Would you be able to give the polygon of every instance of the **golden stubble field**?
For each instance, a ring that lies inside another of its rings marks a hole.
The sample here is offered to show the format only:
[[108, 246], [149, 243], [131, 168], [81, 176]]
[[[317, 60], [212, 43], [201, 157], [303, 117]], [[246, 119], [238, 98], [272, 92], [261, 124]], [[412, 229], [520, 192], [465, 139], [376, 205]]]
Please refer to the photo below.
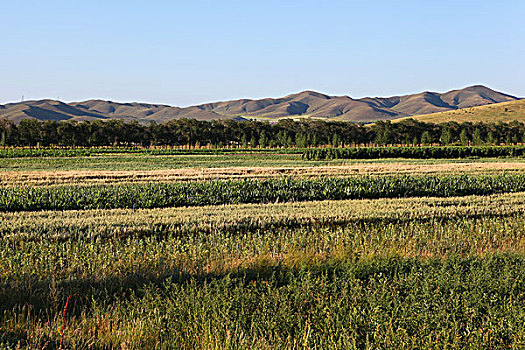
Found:
[[499, 161], [485, 162], [481, 161], [436, 163], [434, 161], [427, 164], [409, 164], [405, 162], [371, 163], [333, 166], [291, 167], [236, 167], [214, 168], [192, 168], [149, 170], [90, 170], [24, 171], [0, 171], [0, 186], [9, 186], [32, 185], [37, 186], [62, 185], [132, 183], [163, 182], [189, 181], [223, 179], [266, 178], [273, 178], [286, 176], [299, 177], [379, 175], [405, 174], [409, 175], [450, 174], [473, 174], [477, 173], [488, 174], [515, 172], [525, 172], [525, 162], [517, 161], [497, 162]]

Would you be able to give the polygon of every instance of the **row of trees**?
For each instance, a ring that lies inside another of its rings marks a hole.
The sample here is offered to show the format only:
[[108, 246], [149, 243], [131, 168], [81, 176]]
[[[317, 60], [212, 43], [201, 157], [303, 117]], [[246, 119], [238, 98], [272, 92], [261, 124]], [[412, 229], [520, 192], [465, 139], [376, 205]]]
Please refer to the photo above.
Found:
[[474, 123], [468, 122], [464, 123], [448, 122], [439, 124], [425, 123], [417, 121], [413, 119], [408, 119], [398, 123], [392, 123], [388, 121], [378, 121], [372, 127], [375, 133], [375, 143], [379, 145], [397, 144], [414, 145], [428, 145], [433, 144], [450, 145], [454, 144], [463, 145], [480, 145], [487, 144], [491, 145], [498, 144], [516, 144], [525, 142], [525, 123], [521, 123], [517, 121], [509, 123]]
[[395, 123], [388, 121], [379, 121], [370, 125], [343, 122], [305, 121], [284, 120], [273, 124], [265, 122], [248, 121], [238, 122], [232, 120], [218, 121], [200, 121], [189, 119], [179, 119], [160, 124], [156, 123], [145, 125], [134, 122], [125, 122], [121, 120], [73, 122], [22, 120], [18, 125], [4, 120], [0, 121], [0, 146], [178, 146], [197, 147], [207, 145], [213, 147], [299, 147], [371, 145], [424, 145], [437, 144], [448, 145], [515, 144], [525, 142], [525, 123], [513, 122], [508, 124], [502, 123], [462, 123], [450, 122], [439, 124], [425, 123], [410, 119]]

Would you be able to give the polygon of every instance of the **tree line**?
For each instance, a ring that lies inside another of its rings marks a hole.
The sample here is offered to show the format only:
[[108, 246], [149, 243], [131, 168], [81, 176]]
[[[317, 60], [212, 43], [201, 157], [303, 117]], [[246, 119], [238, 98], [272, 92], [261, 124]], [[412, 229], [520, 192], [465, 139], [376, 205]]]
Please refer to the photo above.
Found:
[[135, 121], [127, 122], [121, 120], [97, 121], [43, 121], [26, 119], [17, 124], [4, 120], [0, 120], [0, 146], [82, 146], [86, 147], [99, 146], [137, 146], [230, 147], [234, 148], [315, 147], [323, 146], [342, 147], [346, 146], [429, 145], [435, 144], [450, 145], [516, 144], [525, 142], [525, 123], [516, 122], [508, 123], [463, 123], [449, 122], [438, 124], [420, 122], [413, 119], [408, 119], [398, 122], [380, 121], [367, 125], [361, 123], [339, 122], [327, 122], [319, 120], [296, 121], [288, 119], [273, 123], [268, 122], [223, 120], [217, 121], [200, 121], [192, 119], [181, 119], [160, 123], [141, 124]]

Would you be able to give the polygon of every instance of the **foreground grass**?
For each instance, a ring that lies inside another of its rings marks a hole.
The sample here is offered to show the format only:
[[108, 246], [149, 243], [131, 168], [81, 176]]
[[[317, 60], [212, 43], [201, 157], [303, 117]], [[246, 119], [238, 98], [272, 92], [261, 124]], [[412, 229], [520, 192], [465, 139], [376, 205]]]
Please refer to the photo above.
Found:
[[[480, 348], [521, 348], [525, 339], [522, 325], [525, 320], [525, 258], [506, 254], [481, 257], [451, 257], [444, 260], [431, 259], [424, 261], [402, 258], [377, 258], [355, 261], [333, 261], [301, 268], [289, 269], [282, 266], [239, 271], [232, 274], [182, 278], [174, 276], [120, 295], [104, 294], [88, 304], [80, 297], [72, 304], [65, 336], [67, 348], [87, 348], [157, 348], [204, 349], [228, 348], [251, 349], [298, 349], [302, 348], [337, 349], [343, 348], [356, 349], [383, 348], [391, 349]], [[27, 306], [3, 314], [5, 320], [0, 327], [4, 343], [35, 348], [55, 347], [58, 341], [57, 328], [61, 325], [60, 317], [40, 318]]]
[[[523, 348], [525, 344], [525, 186], [522, 160], [508, 159], [428, 161], [402, 160], [339, 163], [323, 161], [301, 169], [299, 156], [275, 155], [249, 156], [116, 156], [6, 160], [2, 177], [0, 223], [0, 348], [57, 349], [60, 341], [59, 329], [64, 328], [65, 349], [307, 349], [406, 349]], [[238, 174], [241, 181], [208, 181], [202, 169], [185, 169], [196, 164], [219, 176]], [[352, 176], [356, 168], [358, 174], [384, 175], [403, 170], [412, 176]], [[188, 180], [198, 176], [199, 182], [180, 182], [177, 174], [186, 174]], [[70, 295], [72, 300], [63, 322], [64, 304]], [[44, 173], [48, 179], [29, 174], [31, 168]], [[288, 169], [291, 178], [281, 178], [283, 163]], [[253, 180], [255, 166], [263, 179]], [[457, 176], [457, 172], [470, 171], [468, 176]], [[338, 178], [312, 178], [327, 174]]]
[[67, 347], [80, 349], [139, 348], [180, 348], [184, 349], [249, 348], [269, 349], [332, 348], [519, 348], [524, 345], [525, 299], [525, 196], [521, 193], [483, 196], [362, 200], [133, 210], [44, 211], [0, 214], [0, 340], [11, 347], [56, 348], [60, 337], [56, 329], [61, 326], [64, 303], [68, 295], [74, 295], [67, 319], [65, 338]]
[[[21, 281], [39, 284], [43, 281], [126, 281], [130, 275], [137, 279], [157, 278], [174, 273], [193, 274], [226, 273], [241, 268], [254, 268], [261, 264], [294, 266], [302, 261], [321, 261], [342, 256], [363, 256], [444, 257], [448, 255], [481, 254], [507, 252], [519, 253], [525, 250], [525, 237], [520, 233], [525, 224], [525, 198], [522, 193], [488, 196], [476, 196], [449, 198], [426, 198], [363, 200], [255, 205], [218, 206], [199, 208], [178, 208], [139, 210], [97, 210], [81, 211], [8, 213], [0, 214], [1, 253], [0, 282], [15, 286]], [[20, 284], [21, 290], [11, 296], [18, 300], [28, 285]], [[27, 295], [28, 300], [37, 295]]]

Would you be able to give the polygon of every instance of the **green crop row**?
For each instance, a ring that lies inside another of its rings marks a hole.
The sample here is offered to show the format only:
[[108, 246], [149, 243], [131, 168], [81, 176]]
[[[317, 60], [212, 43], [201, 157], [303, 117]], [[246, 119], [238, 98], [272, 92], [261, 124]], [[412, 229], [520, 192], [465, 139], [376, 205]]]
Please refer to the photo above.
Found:
[[268, 180], [218, 181], [108, 185], [81, 186], [33, 187], [8, 187], [0, 188], [0, 211], [57, 210], [84, 209], [99, 208], [103, 209], [116, 208], [153, 208], [247, 203], [292, 202], [319, 200], [335, 200], [365, 198], [386, 198], [426, 196], [448, 197], [452, 196], [479, 195], [525, 191], [525, 175], [510, 174], [493, 176], [484, 175], [412, 176], [396, 176], [306, 179], [293, 179], [289, 178]]
[[207, 149], [203, 148], [195, 149], [169, 148], [149, 148], [127, 147], [94, 147], [92, 148], [4, 148], [0, 149], [0, 158], [42, 157], [72, 157], [89, 156], [103, 154], [133, 154], [156, 155], [212, 155], [235, 154], [252, 154], [256, 153], [283, 154], [301, 154], [306, 150], [299, 148], [244, 148], [240, 149], [226, 148]]
[[519, 146], [483, 146], [475, 147], [449, 146], [447, 147], [377, 147], [355, 148], [338, 148], [308, 149], [303, 152], [303, 159], [310, 160], [352, 159], [370, 159], [393, 158], [436, 159], [446, 159], [475, 157], [485, 158], [504, 157], [523, 157], [525, 154], [525, 147]]

